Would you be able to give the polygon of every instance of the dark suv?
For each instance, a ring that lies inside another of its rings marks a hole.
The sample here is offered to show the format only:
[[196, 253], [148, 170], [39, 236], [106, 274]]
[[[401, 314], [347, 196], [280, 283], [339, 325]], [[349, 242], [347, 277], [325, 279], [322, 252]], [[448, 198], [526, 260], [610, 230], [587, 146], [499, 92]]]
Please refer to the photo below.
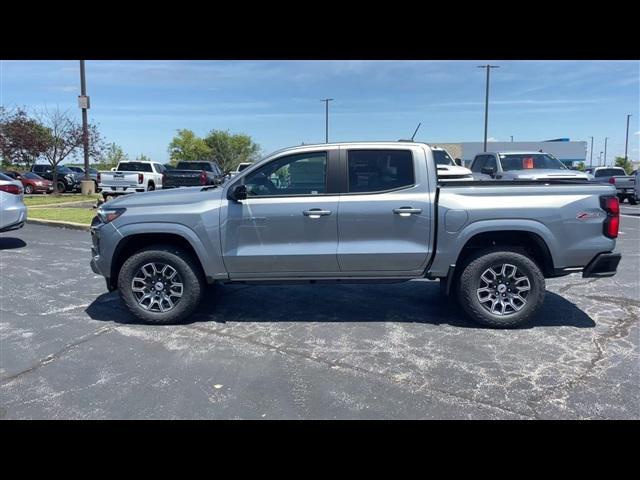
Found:
[[[81, 175], [62, 165], [57, 165], [57, 181], [56, 190], [59, 192], [80, 191], [81, 185], [81, 181], [84, 175]], [[53, 181], [53, 170], [51, 165], [45, 165], [42, 164], [38, 165], [33, 165], [31, 171], [48, 180]]]

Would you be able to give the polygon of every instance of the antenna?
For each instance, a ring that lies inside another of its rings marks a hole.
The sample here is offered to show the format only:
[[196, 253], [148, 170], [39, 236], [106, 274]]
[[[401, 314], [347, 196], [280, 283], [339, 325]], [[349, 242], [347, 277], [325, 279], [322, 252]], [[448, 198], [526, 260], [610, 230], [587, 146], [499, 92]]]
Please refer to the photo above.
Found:
[[411, 141], [413, 141], [416, 134], [421, 125], [421, 121], [416, 128], [411, 138]]

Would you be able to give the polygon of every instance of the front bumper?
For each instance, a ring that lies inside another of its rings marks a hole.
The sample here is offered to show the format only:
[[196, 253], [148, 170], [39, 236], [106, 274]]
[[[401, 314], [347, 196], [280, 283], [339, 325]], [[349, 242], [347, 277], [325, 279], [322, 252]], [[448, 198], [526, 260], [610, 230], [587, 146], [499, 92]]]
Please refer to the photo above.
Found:
[[614, 276], [617, 271], [617, 267], [621, 259], [621, 254], [609, 252], [607, 253], [600, 253], [584, 268], [582, 276], [584, 278], [597, 278]]

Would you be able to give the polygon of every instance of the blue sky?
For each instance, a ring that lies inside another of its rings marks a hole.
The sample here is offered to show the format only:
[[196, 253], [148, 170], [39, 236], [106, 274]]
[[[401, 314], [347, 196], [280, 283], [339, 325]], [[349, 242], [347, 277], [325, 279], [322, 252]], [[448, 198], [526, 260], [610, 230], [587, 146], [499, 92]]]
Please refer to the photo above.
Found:
[[[179, 128], [189, 128], [201, 136], [215, 128], [250, 134], [261, 146], [264, 154], [283, 147], [324, 141], [324, 105], [319, 99], [329, 97], [336, 99], [330, 105], [330, 141], [391, 140], [410, 137], [419, 121], [422, 125], [415, 139], [430, 142], [483, 141], [485, 74], [476, 65], [491, 63], [501, 67], [492, 71], [489, 137], [498, 140], [534, 141], [563, 137], [588, 141], [594, 135], [594, 159], [604, 147], [604, 137], [608, 137], [608, 159], [624, 153], [626, 114], [632, 114], [629, 143], [630, 157], [638, 160], [640, 87], [640, 61], [479, 61], [86, 61], [87, 87], [91, 100], [90, 121], [98, 123], [106, 140], [118, 143], [132, 158], [143, 153], [158, 161], [168, 161], [167, 146]], [[5, 106], [25, 106], [30, 110], [58, 106], [80, 116], [76, 101], [80, 90], [78, 61], [0, 61], [0, 103]]]

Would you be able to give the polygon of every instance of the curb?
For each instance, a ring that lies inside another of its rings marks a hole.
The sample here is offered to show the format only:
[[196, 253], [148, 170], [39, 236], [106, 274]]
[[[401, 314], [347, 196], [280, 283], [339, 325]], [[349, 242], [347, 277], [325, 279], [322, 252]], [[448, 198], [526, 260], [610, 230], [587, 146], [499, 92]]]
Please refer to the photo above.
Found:
[[50, 220], [46, 220], [31, 218], [27, 218], [27, 223], [29, 223], [41, 225], [61, 228], [65, 228], [84, 231], [90, 231], [90, 225], [83, 224], [74, 222], [69, 222]]
[[94, 200], [80, 200], [82, 201], [65, 202], [48, 204], [38, 205], [28, 205], [28, 208], [47, 208], [64, 207], [70, 205], [75, 205], [85, 203], [93, 202], [93, 203], [97, 202], [97, 200], [93, 201]]

